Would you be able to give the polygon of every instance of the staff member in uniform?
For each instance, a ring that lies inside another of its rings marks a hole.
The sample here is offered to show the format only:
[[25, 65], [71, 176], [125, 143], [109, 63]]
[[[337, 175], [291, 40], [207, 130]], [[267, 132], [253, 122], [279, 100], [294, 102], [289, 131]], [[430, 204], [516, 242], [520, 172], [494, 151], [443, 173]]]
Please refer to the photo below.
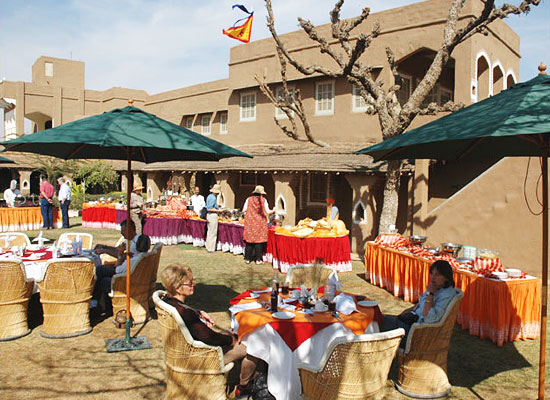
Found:
[[62, 228], [69, 228], [69, 220], [68, 211], [71, 200], [71, 190], [68, 184], [63, 177], [58, 177], [58, 183], [60, 186], [58, 197], [59, 202], [62, 215]]
[[144, 208], [145, 204], [142, 195], [143, 186], [138, 184], [134, 184], [133, 190], [131, 194], [130, 201], [130, 219], [134, 222], [136, 229], [136, 233], [141, 234], [142, 232], [142, 226], [140, 214], [141, 210]]

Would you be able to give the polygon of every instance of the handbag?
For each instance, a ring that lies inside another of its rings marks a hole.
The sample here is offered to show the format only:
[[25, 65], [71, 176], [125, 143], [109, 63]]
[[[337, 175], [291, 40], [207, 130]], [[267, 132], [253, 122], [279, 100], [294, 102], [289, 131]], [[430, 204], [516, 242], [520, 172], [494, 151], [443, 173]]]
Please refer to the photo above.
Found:
[[207, 208], [205, 207], [204, 206], [201, 210], [200, 214], [200, 218], [202, 219], [206, 219], [207, 215]]
[[419, 317], [417, 314], [412, 311], [406, 311], [406, 312], [399, 314], [397, 317], [400, 321], [408, 325], [412, 325], [418, 321]]

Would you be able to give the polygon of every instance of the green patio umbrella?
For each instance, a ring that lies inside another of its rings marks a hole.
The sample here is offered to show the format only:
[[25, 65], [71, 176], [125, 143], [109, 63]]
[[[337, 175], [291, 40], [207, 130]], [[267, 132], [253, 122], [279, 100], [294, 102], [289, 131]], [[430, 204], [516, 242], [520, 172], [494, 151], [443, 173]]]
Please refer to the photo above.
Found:
[[[127, 194], [128, 204], [131, 194], [131, 161], [138, 161], [146, 163], [168, 161], [215, 161], [232, 156], [251, 157], [250, 155], [148, 113], [134, 106], [129, 106], [61, 125], [60, 126], [0, 143], [5, 146], [5, 150], [34, 153], [52, 156], [64, 159], [106, 159], [127, 160]], [[130, 268], [127, 267], [127, 295], [126, 340], [107, 342], [107, 351], [122, 351], [143, 348], [147, 338], [130, 338], [131, 317], [130, 312]], [[128, 205], [127, 210], [127, 220], [130, 220], [130, 210]], [[130, 266], [130, 258], [127, 254], [127, 265]], [[129, 241], [127, 241], [127, 253], [129, 253]]]
[[7, 158], [6, 157], [0, 156], [0, 163], [16, 163], [12, 160]]
[[369, 154], [377, 160], [386, 159], [438, 159], [447, 160], [469, 158], [520, 156], [536, 156], [541, 157], [543, 190], [542, 275], [542, 299], [539, 374], [539, 399], [544, 399], [545, 360], [547, 308], [548, 258], [548, 156], [550, 152], [550, 77], [544, 73], [545, 67], [540, 66], [541, 74], [526, 82], [516, 84], [498, 94], [398, 136], [358, 151], [359, 154]]

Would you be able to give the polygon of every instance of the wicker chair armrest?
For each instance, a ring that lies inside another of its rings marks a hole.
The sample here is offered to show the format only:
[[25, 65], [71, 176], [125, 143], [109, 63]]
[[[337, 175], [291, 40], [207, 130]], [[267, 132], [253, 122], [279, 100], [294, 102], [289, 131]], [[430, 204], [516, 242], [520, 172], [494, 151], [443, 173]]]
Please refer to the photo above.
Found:
[[235, 362], [230, 362], [224, 366], [223, 371], [224, 374], [228, 374], [233, 368], [235, 364], [233, 363]]

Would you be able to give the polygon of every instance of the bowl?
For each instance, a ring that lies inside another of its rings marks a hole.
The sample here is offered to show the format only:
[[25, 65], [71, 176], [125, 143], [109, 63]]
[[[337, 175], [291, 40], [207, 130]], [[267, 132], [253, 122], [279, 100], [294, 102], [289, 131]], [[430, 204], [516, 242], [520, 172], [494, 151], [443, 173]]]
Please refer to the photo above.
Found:
[[452, 242], [448, 242], [444, 243], [441, 243], [441, 251], [446, 253], [451, 254], [456, 258], [462, 246], [461, 244], [451, 243]]
[[490, 250], [491, 249], [478, 248], [477, 252], [477, 256], [483, 259], [493, 259], [498, 257], [499, 253], [498, 251]]
[[422, 245], [427, 239], [427, 237], [426, 236], [416, 235], [411, 235], [409, 238], [414, 245]]
[[509, 277], [521, 277], [522, 271], [518, 269], [510, 268], [506, 269], [505, 270]]

